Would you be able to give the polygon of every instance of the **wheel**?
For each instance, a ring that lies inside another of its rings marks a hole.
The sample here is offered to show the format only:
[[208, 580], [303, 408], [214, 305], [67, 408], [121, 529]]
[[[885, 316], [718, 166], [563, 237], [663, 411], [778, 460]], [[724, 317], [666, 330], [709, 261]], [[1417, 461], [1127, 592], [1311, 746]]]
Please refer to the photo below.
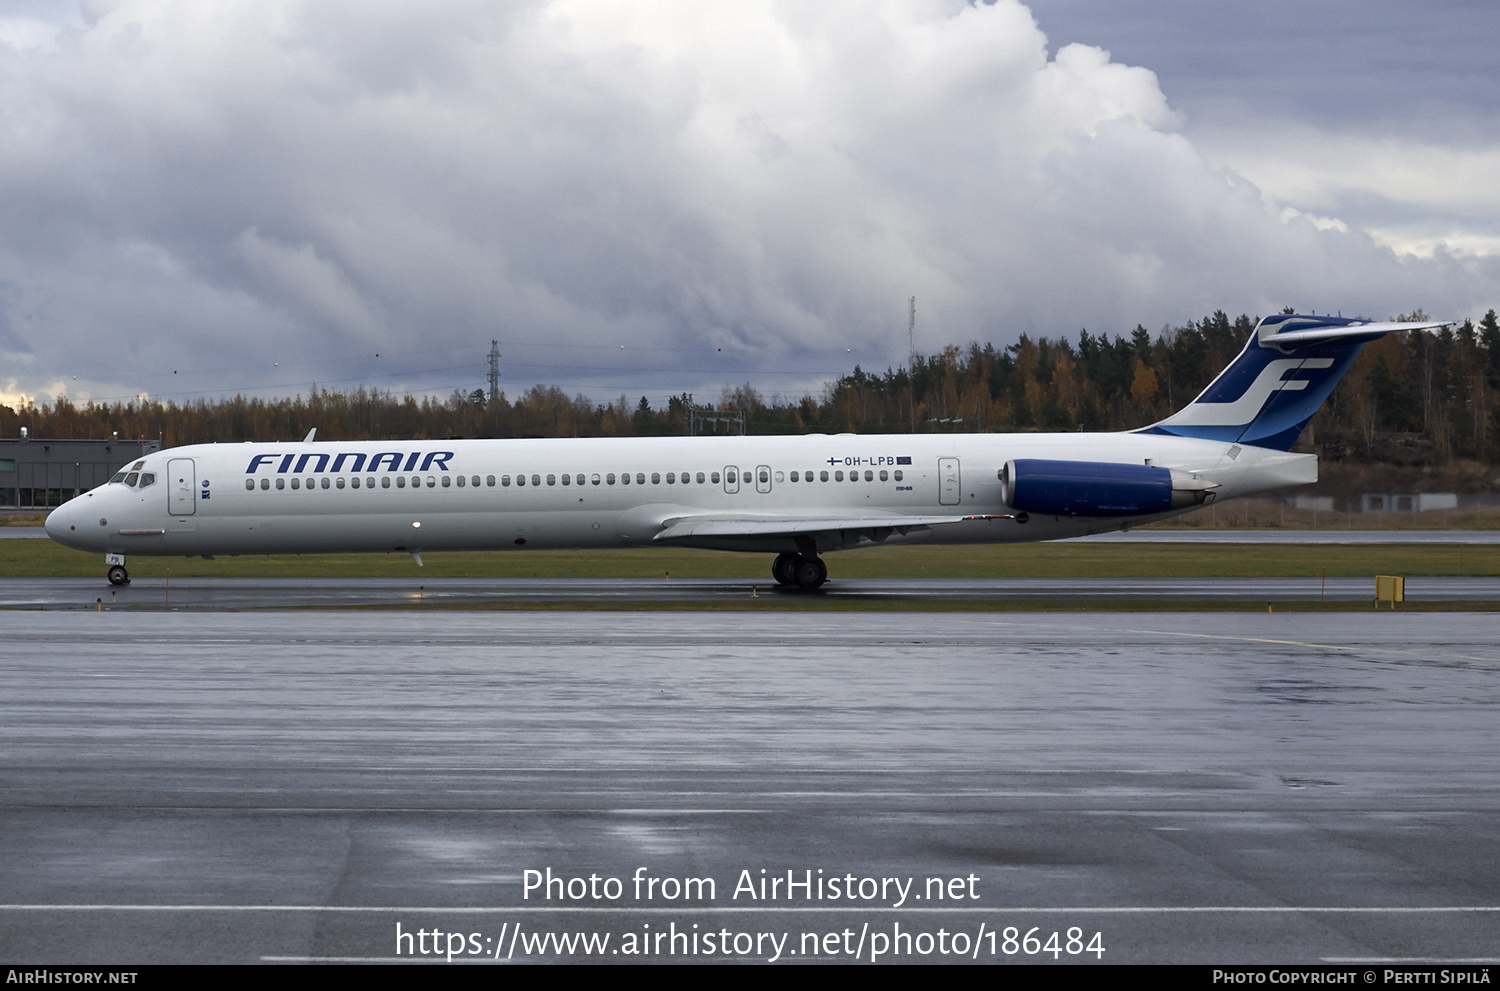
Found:
[[107, 574], [108, 580], [112, 585], [121, 586], [129, 584], [130, 581], [127, 570], [122, 565], [114, 565], [108, 569]]
[[771, 569], [773, 577], [778, 584], [787, 586], [796, 584], [796, 569], [799, 558], [797, 554], [787, 553], [782, 553], [775, 558]]
[[818, 588], [827, 581], [827, 568], [819, 558], [800, 558], [796, 564], [795, 577], [796, 583], [799, 588], [810, 590]]

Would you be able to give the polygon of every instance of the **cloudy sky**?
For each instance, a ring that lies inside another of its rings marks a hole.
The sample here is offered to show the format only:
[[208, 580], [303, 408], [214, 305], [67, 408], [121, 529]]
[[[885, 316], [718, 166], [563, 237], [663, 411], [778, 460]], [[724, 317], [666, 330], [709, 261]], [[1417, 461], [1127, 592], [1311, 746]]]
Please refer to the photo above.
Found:
[[1163, 327], [1219, 310], [1265, 315], [1284, 307], [1383, 317], [1419, 308], [1436, 317], [1470, 317], [1500, 303], [1500, 24], [1490, 0], [1207, 3], [1191, 0], [885, 0], [616, 2], [612, 0], [0, 0], [0, 401], [157, 396], [181, 400], [365, 386], [441, 394], [483, 386], [490, 339], [501, 341], [503, 385], [512, 395], [539, 381], [604, 399], [694, 391], [701, 399], [747, 379], [767, 394], [801, 394], [853, 366], [882, 369], [906, 358], [908, 296], [917, 296], [919, 350], [969, 341]]

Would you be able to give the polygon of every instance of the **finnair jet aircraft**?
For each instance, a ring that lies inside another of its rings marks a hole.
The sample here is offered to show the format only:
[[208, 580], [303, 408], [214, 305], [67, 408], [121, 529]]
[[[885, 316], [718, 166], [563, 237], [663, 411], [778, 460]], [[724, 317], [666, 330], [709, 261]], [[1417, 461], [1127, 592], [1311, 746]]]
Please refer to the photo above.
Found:
[[1002, 543], [1053, 539], [1109, 531], [1181, 514], [1211, 501], [1317, 481], [1317, 456], [1289, 452], [1293, 443], [1365, 343], [1390, 332], [1441, 327], [1444, 323], [1373, 323], [1332, 317], [1280, 315], [1262, 319], [1238, 357], [1189, 406], [1155, 425], [1120, 433], [885, 435], [319, 442], [192, 446], [161, 451], [128, 465], [106, 484], [67, 502], [47, 517], [48, 534], [69, 547], [104, 553], [111, 583], [127, 584], [126, 556], [400, 551], [420, 562], [425, 551], [660, 546], [683, 546], [775, 554], [771, 575], [782, 584], [813, 590], [828, 579], [823, 553], [881, 543]]

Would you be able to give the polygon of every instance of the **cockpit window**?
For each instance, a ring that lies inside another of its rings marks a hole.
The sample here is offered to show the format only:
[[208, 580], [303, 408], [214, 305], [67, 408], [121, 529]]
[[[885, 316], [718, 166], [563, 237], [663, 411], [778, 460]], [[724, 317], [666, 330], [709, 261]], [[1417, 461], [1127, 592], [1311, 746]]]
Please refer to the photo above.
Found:
[[122, 470], [114, 475], [109, 481], [111, 484], [120, 482], [124, 480], [127, 473]]
[[124, 478], [124, 484], [131, 487], [135, 486], [139, 478], [139, 473], [132, 471]]
[[156, 475], [153, 473], [142, 473], [140, 479], [140, 487], [143, 488], [152, 485], [156, 480]]
[[133, 471], [139, 471], [144, 465], [144, 460], [135, 463], [130, 470]]

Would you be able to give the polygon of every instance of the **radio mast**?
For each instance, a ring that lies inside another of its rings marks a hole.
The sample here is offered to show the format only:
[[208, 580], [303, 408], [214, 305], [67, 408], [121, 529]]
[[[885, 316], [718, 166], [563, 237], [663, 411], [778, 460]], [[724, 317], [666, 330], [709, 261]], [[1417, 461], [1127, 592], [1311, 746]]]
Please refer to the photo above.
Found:
[[492, 338], [492, 347], [487, 357], [489, 361], [489, 403], [495, 403], [498, 398], [499, 362], [501, 355], [498, 349], [498, 341]]
[[910, 430], [915, 434], [915, 412], [914, 395], [915, 361], [916, 356], [914, 339], [915, 317], [915, 296], [910, 296], [909, 301], [909, 348], [908, 363]]

